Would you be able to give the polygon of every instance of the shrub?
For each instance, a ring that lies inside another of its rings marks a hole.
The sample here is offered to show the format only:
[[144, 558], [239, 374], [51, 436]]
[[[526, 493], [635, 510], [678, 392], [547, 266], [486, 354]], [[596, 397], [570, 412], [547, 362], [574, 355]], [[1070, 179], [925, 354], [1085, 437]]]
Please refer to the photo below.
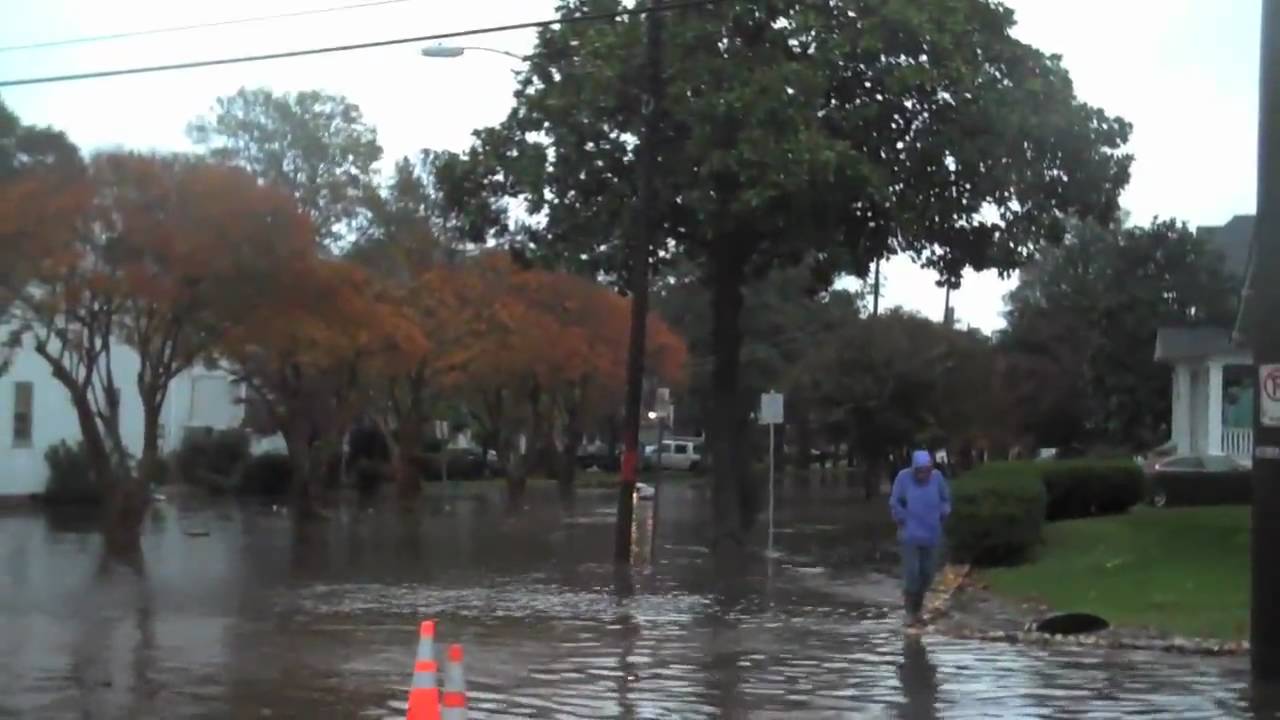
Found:
[[247, 494], [268, 497], [280, 497], [288, 494], [292, 480], [292, 468], [288, 455], [281, 453], [265, 453], [253, 457], [244, 465], [241, 471], [239, 487], [240, 492]]
[[387, 463], [369, 459], [362, 459], [355, 465], [353, 473], [358, 491], [361, 495], [370, 495], [376, 492], [380, 487], [391, 479], [392, 475], [390, 467]]
[[1252, 473], [1247, 470], [1216, 472], [1161, 472], [1152, 480], [1151, 493], [1164, 496], [1164, 506], [1195, 506], [1249, 504], [1252, 500]]
[[[448, 480], [475, 480], [483, 478], [485, 473], [485, 462], [478, 453], [466, 450], [450, 450], [443, 456], [447, 458]], [[421, 479], [430, 482], [434, 482], [443, 480], [441, 453], [418, 453], [411, 457], [411, 464], [418, 473]]]
[[177, 456], [177, 465], [182, 479], [186, 482], [199, 485], [213, 491], [219, 491], [229, 489], [237, 473], [250, 458], [250, 439], [247, 433], [238, 429], [228, 429], [210, 433], [191, 433], [184, 438]]
[[1022, 561], [1041, 543], [1048, 495], [1030, 463], [996, 463], [973, 470], [952, 484], [952, 514], [947, 528], [950, 554], [955, 560], [982, 565], [997, 565], [1012, 564]]
[[46, 449], [44, 457], [49, 470], [49, 479], [44, 498], [50, 504], [66, 505], [79, 504], [100, 504], [104, 498], [103, 488], [94, 481], [92, 467], [82, 442], [72, 445], [63, 441]]
[[1052, 521], [1106, 515], [1122, 514], [1143, 501], [1146, 494], [1146, 486], [1142, 469], [1131, 460], [1079, 460], [1077, 461], [1039, 463], [1042, 480], [1048, 494], [1047, 520]]

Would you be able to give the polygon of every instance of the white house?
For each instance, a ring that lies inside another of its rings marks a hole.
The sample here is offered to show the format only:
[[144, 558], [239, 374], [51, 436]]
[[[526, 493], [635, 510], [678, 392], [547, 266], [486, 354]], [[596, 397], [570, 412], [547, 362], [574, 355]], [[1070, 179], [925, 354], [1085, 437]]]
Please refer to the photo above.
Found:
[[[1232, 328], [1204, 327], [1169, 327], [1158, 330], [1154, 358], [1173, 366], [1171, 440], [1179, 454], [1226, 454], [1251, 465], [1253, 452], [1253, 404], [1254, 400], [1253, 357], [1248, 346]], [[1249, 270], [1254, 223], [1254, 216], [1235, 216], [1225, 226], [1200, 228], [1196, 231], [1222, 253], [1229, 273], [1239, 280], [1242, 290]]]
[[[74, 444], [81, 436], [75, 411], [65, 388], [52, 376], [48, 364], [28, 347], [14, 351], [8, 372], [0, 376], [0, 497], [28, 496], [43, 493], [49, 480], [44, 456], [46, 449], [64, 440]], [[245, 406], [239, 401], [242, 389], [226, 372], [196, 367], [183, 373], [172, 382], [162, 414], [161, 450], [167, 453], [178, 448], [186, 431], [195, 428], [223, 429], [240, 426]], [[136, 458], [142, 451], [143, 413], [135, 382], [139, 361], [138, 355], [122, 343], [112, 347], [112, 362], [116, 381], [121, 389], [121, 432], [127, 448]]]

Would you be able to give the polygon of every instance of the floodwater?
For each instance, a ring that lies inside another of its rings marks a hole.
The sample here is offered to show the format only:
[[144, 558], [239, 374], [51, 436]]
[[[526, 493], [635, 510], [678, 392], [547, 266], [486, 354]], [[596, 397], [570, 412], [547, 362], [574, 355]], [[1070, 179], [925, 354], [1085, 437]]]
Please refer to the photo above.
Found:
[[416, 516], [353, 506], [322, 525], [300, 531], [277, 509], [178, 497], [161, 504], [147, 527], [142, 568], [103, 564], [92, 524], [73, 517], [20, 513], [0, 516], [0, 718], [403, 718], [419, 621], [438, 619], [437, 643], [464, 643], [471, 718], [717, 718], [1254, 717], [1244, 662], [1090, 650], [1018, 648], [933, 637], [908, 642], [897, 627], [892, 550], [879, 503], [867, 506], [816, 488], [787, 497], [779, 505], [775, 542], [781, 558], [718, 571], [700, 544], [709, 498], [704, 485], [683, 481], [662, 488], [654, 543], [652, 502], [639, 504], [632, 570], [618, 573], [611, 562], [613, 492], [581, 492], [573, 514], [560, 509], [552, 490], [533, 489], [524, 512], [508, 515], [496, 489], [477, 485], [433, 489]]

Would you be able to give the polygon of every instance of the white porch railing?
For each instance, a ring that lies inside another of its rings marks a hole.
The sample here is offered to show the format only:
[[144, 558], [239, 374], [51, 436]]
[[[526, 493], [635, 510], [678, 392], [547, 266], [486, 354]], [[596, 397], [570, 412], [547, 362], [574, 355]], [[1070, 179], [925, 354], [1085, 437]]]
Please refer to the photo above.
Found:
[[1225, 427], [1223, 431], [1222, 447], [1224, 454], [1242, 461], [1251, 464], [1253, 455], [1253, 430], [1248, 428]]

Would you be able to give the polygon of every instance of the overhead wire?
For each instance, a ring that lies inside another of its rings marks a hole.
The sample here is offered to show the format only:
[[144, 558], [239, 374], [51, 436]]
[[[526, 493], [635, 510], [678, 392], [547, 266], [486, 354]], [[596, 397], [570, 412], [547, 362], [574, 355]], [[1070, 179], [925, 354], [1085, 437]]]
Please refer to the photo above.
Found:
[[17, 45], [0, 46], [0, 53], [60, 47], [191, 31], [325, 14], [407, 3], [413, 0], [373, 0], [375, 1], [274, 14], [183, 25], [71, 38]]
[[644, 15], [650, 12], [668, 12], [717, 4], [725, 0], [674, 0], [665, 3], [601, 13], [592, 13], [569, 17], [509, 24], [436, 34], [298, 50], [128, 68], [6, 80], [0, 80], [0, 88], [66, 82], [240, 64], [371, 49], [418, 43], [447, 40], [522, 30], [541, 29], [553, 26], [599, 22]]

